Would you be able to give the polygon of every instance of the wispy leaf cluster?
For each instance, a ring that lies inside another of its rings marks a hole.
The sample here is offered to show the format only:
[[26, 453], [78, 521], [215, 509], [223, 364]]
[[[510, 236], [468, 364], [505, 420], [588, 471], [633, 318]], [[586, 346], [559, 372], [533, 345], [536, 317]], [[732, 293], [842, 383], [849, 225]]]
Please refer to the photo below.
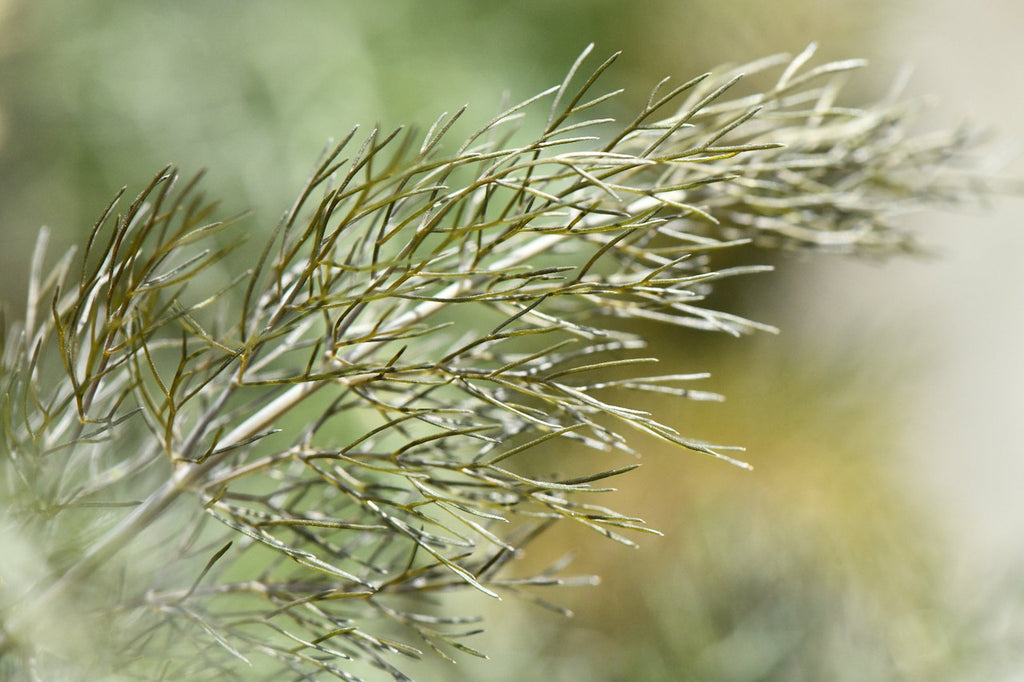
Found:
[[[778, 57], [674, 86], [663, 81], [633, 119], [623, 125], [599, 113], [614, 93], [593, 93], [614, 57], [580, 77], [584, 54], [561, 84], [508, 109], [459, 142], [449, 139], [464, 111], [442, 116], [425, 132], [353, 131], [325, 154], [253, 263], [236, 257], [241, 225], [213, 220], [214, 208], [171, 167], [161, 172], [120, 215], [118, 195], [102, 215], [82, 251], [47, 266], [43, 233], [33, 263], [26, 320], [5, 330], [0, 410], [6, 525], [38, 546], [31, 577], [3, 594], [3, 648], [28, 671], [48, 644], [33, 615], [78, 600], [85, 620], [98, 617], [117, 633], [117, 665], [124, 674], [164, 679], [356, 677], [366, 664], [405, 680], [399, 659], [432, 649], [444, 656], [475, 652], [463, 639], [480, 627], [474, 619], [451, 614], [431, 595], [466, 587], [494, 596], [569, 582], [558, 563], [540, 574], [518, 577], [510, 563], [530, 540], [556, 521], [575, 522], [628, 545], [634, 532], [650, 532], [641, 519], [608, 509], [599, 499], [610, 478], [637, 466], [631, 458], [612, 470], [565, 471], [565, 448], [632, 453], [626, 435], [635, 431], [746, 467], [726, 449], [688, 438], [630, 404], [637, 391], [694, 399], [717, 399], [694, 383], [704, 374], [660, 374], [636, 327], [638, 321], [738, 334], [769, 327], [705, 305], [716, 280], [765, 271], [759, 266], [720, 267], [715, 255], [746, 243], [889, 254], [909, 244], [892, 219], [912, 206], [965, 194], [949, 172], [969, 141], [961, 134], [913, 138], [906, 127], [907, 107], [890, 98], [861, 110], [837, 105], [842, 78], [859, 60], [810, 67], [811, 48], [794, 59]], [[775, 74], [764, 91], [735, 96], [741, 73]]]

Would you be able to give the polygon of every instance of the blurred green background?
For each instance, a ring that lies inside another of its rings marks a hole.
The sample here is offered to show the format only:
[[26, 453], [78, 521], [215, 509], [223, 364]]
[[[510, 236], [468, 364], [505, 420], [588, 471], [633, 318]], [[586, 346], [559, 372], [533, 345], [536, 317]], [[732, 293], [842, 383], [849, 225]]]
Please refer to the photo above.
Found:
[[[1011, 680], [1022, 674], [1020, 608], [1024, 582], [1013, 577], [1024, 547], [1024, 466], [1021, 462], [1022, 284], [1019, 204], [996, 205], [987, 216], [922, 217], [922, 241], [941, 253], [939, 260], [874, 263], [772, 256], [780, 272], [728, 291], [730, 308], [784, 328], [782, 337], [740, 339], [677, 334], [656, 337], [657, 352], [685, 372], [712, 370], [705, 388], [729, 395], [727, 403], [648, 406], [691, 437], [747, 446], [754, 473], [640, 441], [645, 467], [621, 480], [612, 507], [641, 515], [666, 534], [631, 551], [584, 532], [559, 531], [530, 548], [528, 562], [576, 551], [575, 570], [602, 574], [602, 586], [542, 595], [578, 614], [570, 622], [525, 603], [492, 604], [461, 596], [456, 607], [487, 612], [487, 632], [477, 643], [493, 660], [408, 667], [424, 679], [511, 680]], [[16, 313], [24, 294], [28, 257], [38, 226], [49, 225], [59, 250], [80, 240], [114, 191], [126, 183], [136, 188], [169, 161], [189, 172], [208, 168], [206, 190], [230, 213], [252, 208], [247, 230], [270, 231], [326, 143], [358, 125], [430, 124], [439, 114], [469, 103], [468, 120], [479, 123], [498, 110], [504, 93], [517, 102], [559, 81], [577, 54], [592, 41], [598, 58], [625, 51], [605, 85], [627, 88], [617, 105], [625, 117], [666, 74], [679, 82], [715, 66], [820, 43], [819, 59], [868, 56], [873, 66], [850, 85], [855, 97], [881, 94], [905, 63], [917, 67], [910, 93], [938, 95], [924, 123], [954, 125], [969, 116], [1002, 135], [981, 163], [1010, 162], [1006, 172], [1021, 174], [1013, 142], [1022, 129], [1020, 10], [1011, 2], [993, 2], [971, 15], [957, 2], [692, 0], [521, 2], [379, 0], [375, 2], [0, 0], [0, 264], [4, 302]]]

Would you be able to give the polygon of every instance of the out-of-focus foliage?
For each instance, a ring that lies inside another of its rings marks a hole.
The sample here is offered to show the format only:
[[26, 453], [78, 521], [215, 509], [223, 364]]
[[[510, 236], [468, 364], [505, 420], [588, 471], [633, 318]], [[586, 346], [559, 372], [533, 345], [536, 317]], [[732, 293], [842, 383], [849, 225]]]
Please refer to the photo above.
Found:
[[[649, 521], [666, 532], [668, 542], [645, 542], [644, 557], [590, 547], [569, 533], [553, 534], [532, 552], [574, 545], [581, 548], [575, 563], [599, 566], [601, 597], [576, 592], [557, 595], [557, 604], [576, 610], [579, 627], [566, 628], [525, 607], [515, 610], [514, 636], [488, 636], [497, 682], [536, 677], [558, 681], [639, 679], [648, 680], [951, 680], [982, 679], [1000, 666], [993, 661], [1015, 645], [1013, 636], [995, 640], [978, 628], [979, 613], [958, 603], [948, 588], [952, 570], [940, 560], [946, 554], [941, 532], [907, 502], [907, 495], [879, 464], [888, 454], [882, 445], [896, 436], [884, 415], [892, 406], [858, 391], [886, 378], [881, 366], [854, 373], [844, 364], [817, 354], [815, 363], [793, 354], [777, 366], [763, 364], [777, 355], [761, 344], [729, 356], [729, 360], [760, 369], [719, 385], [743, 405], [728, 411], [720, 405], [696, 405], [686, 419], [713, 434], [741, 434], [758, 445], [757, 470], [753, 476], [676, 455], [653, 444], [644, 450], [644, 467], [619, 481], [621, 499], [646, 506]], [[448, 672], [446, 679], [478, 680], [488, 669], [485, 663], [469, 662]], [[510, 616], [501, 609], [490, 610], [495, 622], [508, 623]], [[671, 481], [672, 494], [658, 492]], [[833, 387], [846, 387], [841, 397]]]

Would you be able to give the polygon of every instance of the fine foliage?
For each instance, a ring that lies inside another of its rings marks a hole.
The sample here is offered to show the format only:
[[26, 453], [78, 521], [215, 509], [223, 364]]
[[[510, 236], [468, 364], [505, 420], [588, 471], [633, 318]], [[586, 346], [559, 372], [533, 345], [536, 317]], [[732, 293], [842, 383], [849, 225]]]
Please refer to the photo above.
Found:
[[[82, 249], [50, 263], [43, 231], [34, 257], [25, 320], [4, 325], [0, 395], [0, 481], [5, 499], [2, 522], [22, 564], [3, 587], [0, 670], [13, 675], [91, 679], [114, 672], [128, 679], [355, 679], [375, 667], [403, 680], [402, 659], [426, 652], [479, 655], [465, 639], [480, 626], [433, 596], [454, 589], [535, 597], [535, 587], [592, 580], [563, 576], [564, 561], [536, 574], [518, 575], [513, 560], [531, 539], [557, 521], [575, 522], [628, 545], [636, 532], [651, 532], [640, 519], [602, 506], [607, 479], [636, 467], [633, 459], [612, 470], [565, 471], [559, 460], [567, 447], [631, 453], [625, 434], [634, 430], [744, 468], [731, 449], [690, 439], [629, 404], [635, 391], [699, 400], [717, 398], [694, 383], [704, 375], [659, 374], [632, 322], [647, 321], [736, 335], [770, 327], [703, 305], [716, 280], [768, 270], [759, 266], [721, 266], [717, 256], [742, 244], [886, 255], [912, 248], [893, 218], [922, 204], [956, 202], [969, 194], [954, 166], [971, 141], [961, 133], [911, 137], [905, 120], [913, 108], [892, 98], [861, 109], [837, 105], [842, 79], [860, 60], [809, 66], [811, 47], [794, 59], [776, 57], [678, 85], [660, 84], [637, 116], [624, 125], [596, 114], [614, 93], [591, 92], [614, 57], [581, 77], [582, 55], [561, 84], [502, 113], [457, 144], [448, 140], [463, 112], [443, 116], [426, 132], [352, 132], [326, 153], [256, 259], [239, 259], [240, 223], [213, 219], [214, 207], [173, 168], [163, 169], [124, 210], [115, 196]], [[755, 74], [769, 86], [740, 96], [740, 74]]]

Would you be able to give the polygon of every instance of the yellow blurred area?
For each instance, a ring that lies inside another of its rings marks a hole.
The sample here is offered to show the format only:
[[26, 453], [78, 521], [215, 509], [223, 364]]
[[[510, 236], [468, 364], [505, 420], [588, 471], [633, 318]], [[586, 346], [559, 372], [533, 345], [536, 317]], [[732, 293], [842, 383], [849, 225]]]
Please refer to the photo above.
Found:
[[[855, 390], [873, 383], [872, 377], [853, 378], [850, 368], [818, 356], [816, 363], [771, 349], [780, 339], [738, 341], [741, 348], [717, 357], [700, 357], [706, 365], [726, 361], [739, 371], [704, 382], [730, 396], [727, 402], [672, 405], [684, 431], [715, 439], [738, 437], [751, 446], [746, 454], [755, 467], [752, 473], [704, 456], [640, 439], [643, 467], [607, 483], [619, 489], [594, 502], [638, 514], [666, 537], [629, 535], [640, 544], [637, 550], [612, 544], [586, 529], [560, 526], [530, 546], [519, 570], [524, 576], [569, 552], [575, 557], [569, 569], [601, 576], [599, 587], [534, 590], [531, 594], [576, 612], [571, 620], [508, 603], [490, 606], [486, 643], [475, 643], [497, 659], [487, 662], [462, 661], [445, 679], [664, 680], [960, 679], [986, 660], [978, 659], [979, 634], [963, 631], [971, 616], [953, 603], [944, 558], [947, 540], [884, 462], [898, 454], [886, 412], [893, 407]], [[605, 468], [623, 464], [621, 457], [590, 465]], [[647, 406], [664, 413], [666, 401]]]

